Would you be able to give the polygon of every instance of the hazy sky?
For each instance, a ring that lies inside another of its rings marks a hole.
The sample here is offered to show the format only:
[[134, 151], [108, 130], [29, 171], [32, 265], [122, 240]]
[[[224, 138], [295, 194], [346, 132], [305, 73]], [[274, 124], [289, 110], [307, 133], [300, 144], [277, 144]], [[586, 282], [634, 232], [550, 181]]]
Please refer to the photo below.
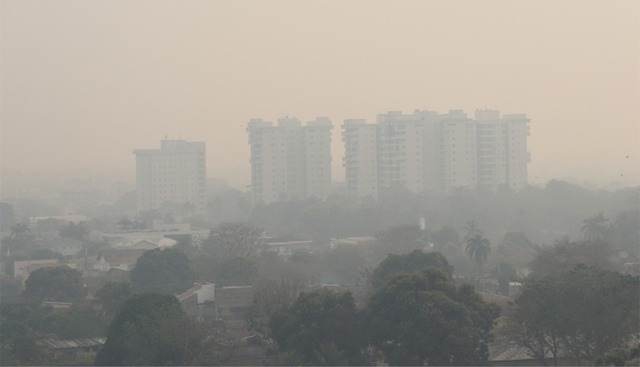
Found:
[[531, 119], [529, 180], [538, 184], [554, 177], [573, 177], [600, 182], [621, 181], [630, 184], [640, 183], [640, 16], [639, 1], [270, 1], [52, 1], [1, 0], [1, 169], [26, 171], [96, 167], [134, 169], [133, 148], [156, 148], [164, 136], [206, 141], [209, 176], [222, 176], [231, 169], [249, 177], [249, 150], [245, 128], [248, 118], [260, 117], [273, 121], [288, 114], [304, 121], [327, 115], [334, 123], [333, 155], [334, 179], [344, 178], [340, 125], [345, 118], [366, 118], [373, 121], [378, 113], [393, 110], [427, 109], [442, 112], [459, 108], [472, 115], [475, 108], [493, 108], [505, 113], [526, 113]]

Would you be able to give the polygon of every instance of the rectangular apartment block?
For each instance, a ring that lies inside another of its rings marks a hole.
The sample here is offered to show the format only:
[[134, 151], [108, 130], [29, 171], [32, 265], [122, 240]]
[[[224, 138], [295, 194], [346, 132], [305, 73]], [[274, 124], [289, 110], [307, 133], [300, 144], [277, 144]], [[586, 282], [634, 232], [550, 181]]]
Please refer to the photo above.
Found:
[[529, 119], [523, 114], [505, 115], [501, 117], [499, 111], [487, 110], [476, 110], [473, 120], [460, 110], [452, 110], [444, 114], [431, 111], [415, 111], [409, 115], [394, 111], [378, 115], [376, 123], [369, 124], [362, 120], [345, 120], [342, 126], [345, 154], [343, 160], [348, 190], [359, 197], [377, 197], [381, 191], [397, 188], [405, 188], [415, 192], [449, 193], [456, 189], [482, 187], [493, 189], [499, 186], [506, 186], [517, 190], [527, 185], [527, 166], [529, 159], [527, 148], [527, 138], [529, 134]]
[[161, 141], [160, 149], [133, 150], [136, 156], [137, 206], [139, 212], [161, 208], [167, 205], [185, 205], [192, 208], [196, 214], [204, 214], [206, 210], [206, 150], [204, 142], [191, 142], [184, 140], [165, 140]]
[[326, 118], [319, 118], [304, 125], [297, 119], [287, 117], [279, 119], [277, 125], [258, 119], [253, 119], [249, 121], [247, 129], [249, 136], [251, 171], [251, 189], [255, 203], [267, 204], [273, 202], [309, 198], [313, 197], [323, 199], [329, 195], [331, 188], [331, 136], [332, 122]]

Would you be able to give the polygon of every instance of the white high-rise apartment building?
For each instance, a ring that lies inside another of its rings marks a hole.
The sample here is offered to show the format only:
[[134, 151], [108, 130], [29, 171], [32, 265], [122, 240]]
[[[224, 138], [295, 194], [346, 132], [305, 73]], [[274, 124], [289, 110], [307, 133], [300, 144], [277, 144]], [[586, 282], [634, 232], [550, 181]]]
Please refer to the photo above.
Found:
[[426, 113], [424, 114], [418, 113], [410, 115], [404, 115], [396, 111], [378, 115], [377, 122], [377, 138], [378, 180], [379, 189], [387, 189], [397, 187], [404, 187], [413, 191], [421, 191], [424, 186], [424, 151], [425, 145], [423, 141], [424, 135]]
[[475, 187], [477, 184], [477, 153], [476, 149], [477, 143], [476, 139], [477, 137], [476, 125], [462, 110], [453, 110], [446, 114], [439, 115], [439, 120], [436, 127], [436, 133], [439, 138], [439, 147], [435, 157], [440, 165], [440, 169], [438, 175], [439, 182], [436, 186], [424, 188], [427, 191], [432, 191], [448, 193], [453, 189]]
[[345, 149], [345, 155], [343, 159], [343, 165], [345, 168], [346, 180], [349, 192], [353, 194], [357, 194], [362, 197], [371, 197], [376, 198], [378, 194], [377, 131], [377, 126], [373, 124], [366, 124], [365, 120], [361, 119], [344, 120], [342, 135]]
[[528, 177], [527, 164], [531, 161], [531, 157], [527, 147], [527, 139], [530, 135], [530, 128], [529, 124], [530, 120], [525, 114], [505, 114], [502, 119], [506, 129], [506, 156], [507, 174], [506, 181], [509, 186], [514, 189], [519, 189], [525, 187], [528, 183]]
[[191, 204], [196, 213], [203, 214], [206, 209], [206, 150], [204, 142], [191, 142], [184, 140], [161, 140], [161, 149], [133, 150], [136, 157], [137, 199], [137, 207], [139, 212], [161, 208], [166, 205], [179, 204]]
[[326, 198], [331, 191], [331, 151], [330, 147], [332, 123], [328, 118], [318, 118], [303, 126], [299, 120], [287, 117], [279, 119], [276, 126], [261, 119], [251, 119], [247, 128], [251, 150], [251, 164], [252, 190], [255, 202], [267, 204], [272, 202], [313, 197]]
[[501, 118], [498, 111], [484, 110], [476, 111], [475, 119], [470, 119], [462, 110], [452, 110], [445, 114], [428, 111], [416, 111], [411, 114], [404, 114], [395, 111], [379, 115], [376, 124], [366, 124], [364, 120], [345, 120], [343, 127], [343, 140], [345, 144], [345, 156], [343, 162], [346, 172], [347, 185], [351, 193], [361, 197], [378, 195], [379, 191], [397, 187], [403, 187], [415, 192], [434, 192], [447, 193], [457, 188], [470, 188], [480, 186], [494, 188], [500, 185], [507, 185], [515, 190], [527, 185], [527, 164], [529, 160], [526, 143], [529, 132], [527, 115], [506, 115]]

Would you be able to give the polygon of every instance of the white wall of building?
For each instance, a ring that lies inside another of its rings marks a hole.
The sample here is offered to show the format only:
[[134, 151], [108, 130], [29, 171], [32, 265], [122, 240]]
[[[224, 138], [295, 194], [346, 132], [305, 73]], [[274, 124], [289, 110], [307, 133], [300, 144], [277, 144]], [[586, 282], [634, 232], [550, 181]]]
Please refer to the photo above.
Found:
[[138, 211], [143, 211], [160, 208], [167, 203], [176, 204], [193, 204], [197, 213], [204, 213], [206, 209], [206, 150], [204, 142], [191, 142], [184, 140], [161, 140], [161, 149], [133, 150], [136, 157], [137, 199]]
[[251, 149], [252, 190], [255, 202], [268, 204], [272, 202], [313, 197], [324, 199], [331, 191], [331, 155], [330, 151], [332, 123], [326, 118], [319, 118], [303, 126], [299, 120], [287, 117], [279, 119], [277, 126], [259, 119], [253, 119], [248, 123], [249, 142]]
[[[444, 114], [428, 111], [414, 111], [411, 115], [395, 111], [378, 115], [376, 124], [368, 124], [363, 120], [346, 120], [342, 126], [345, 149], [344, 163], [347, 185], [351, 193], [361, 197], [378, 195], [379, 191], [396, 187], [403, 187], [415, 192], [433, 192], [448, 193], [457, 189], [481, 186], [493, 189], [504, 184], [516, 190], [527, 185], [527, 164], [530, 160], [526, 142], [529, 132], [529, 120], [525, 114], [500, 116], [499, 111], [487, 110], [477, 110], [473, 120], [460, 110], [452, 110]], [[376, 184], [371, 184], [373, 176]]]

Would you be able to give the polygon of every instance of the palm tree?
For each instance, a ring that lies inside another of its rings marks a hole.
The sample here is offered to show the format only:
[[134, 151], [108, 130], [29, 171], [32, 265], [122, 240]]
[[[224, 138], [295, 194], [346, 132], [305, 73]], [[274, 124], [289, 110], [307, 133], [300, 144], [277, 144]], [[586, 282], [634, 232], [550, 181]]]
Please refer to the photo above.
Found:
[[599, 242], [601, 241], [608, 242], [611, 231], [611, 226], [606, 223], [609, 219], [604, 217], [603, 212], [599, 212], [598, 214], [592, 217], [586, 219], [582, 221], [583, 225], [581, 229], [586, 240], [593, 242]]
[[490, 242], [487, 238], [483, 238], [481, 234], [477, 234], [467, 240], [466, 251], [470, 258], [475, 261], [478, 267], [479, 275], [481, 274], [481, 270], [482, 266], [487, 260], [488, 256], [490, 253]]
[[10, 236], [11, 238], [15, 238], [20, 237], [27, 233], [30, 230], [28, 225], [25, 223], [15, 223], [11, 228], [11, 232]]
[[483, 235], [483, 231], [480, 230], [476, 221], [474, 220], [469, 220], [463, 228], [466, 232], [465, 236], [464, 237], [464, 241], [467, 242], [472, 238], [478, 235], [481, 236]]
[[11, 251], [19, 246], [23, 246], [27, 240], [25, 236], [29, 231], [30, 229], [27, 223], [16, 223], [10, 227], [11, 233], [9, 237], [2, 245], [6, 245], [7, 249], [6, 257], [11, 257]]

